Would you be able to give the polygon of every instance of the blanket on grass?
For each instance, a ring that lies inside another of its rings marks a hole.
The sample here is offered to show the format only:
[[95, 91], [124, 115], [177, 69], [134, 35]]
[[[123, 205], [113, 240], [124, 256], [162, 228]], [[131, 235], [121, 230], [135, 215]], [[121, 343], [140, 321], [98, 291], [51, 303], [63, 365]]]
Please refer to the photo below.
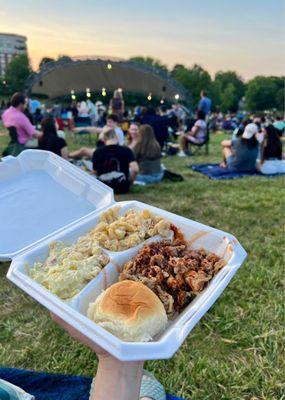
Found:
[[[90, 386], [92, 381], [91, 377], [56, 374], [52, 374], [12, 368], [0, 368], [0, 378], [20, 387], [28, 393], [34, 395], [36, 400], [88, 400], [89, 396]], [[167, 400], [184, 400], [182, 399], [171, 395], [167, 395]]]
[[255, 176], [272, 177], [281, 175], [285, 174], [264, 175], [257, 171], [251, 173], [249, 172], [237, 172], [228, 170], [225, 168], [220, 167], [219, 164], [197, 164], [195, 165], [188, 165], [188, 167], [192, 169], [192, 170], [203, 174], [209, 177], [210, 179], [215, 180], [232, 179], [241, 178], [249, 176]]

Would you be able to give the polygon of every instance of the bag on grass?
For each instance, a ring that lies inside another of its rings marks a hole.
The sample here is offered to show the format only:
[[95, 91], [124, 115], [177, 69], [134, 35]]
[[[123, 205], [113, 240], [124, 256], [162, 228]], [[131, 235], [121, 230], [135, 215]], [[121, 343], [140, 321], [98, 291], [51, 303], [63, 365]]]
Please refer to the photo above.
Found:
[[173, 172], [169, 170], [165, 169], [164, 172], [164, 174], [163, 179], [167, 179], [175, 182], [180, 182], [184, 180], [183, 176], [179, 174]]
[[15, 127], [13, 126], [9, 127], [8, 128], [10, 138], [10, 142], [6, 148], [4, 149], [3, 154], [2, 152], [3, 157], [8, 156], [10, 155], [15, 157], [19, 155], [22, 151], [26, 150], [28, 148], [23, 144], [19, 143], [18, 138], [17, 132]]
[[98, 179], [105, 184], [113, 189], [116, 194], [122, 193], [126, 193], [129, 189], [130, 184], [125, 174], [125, 173], [120, 171], [120, 163], [118, 159], [114, 158], [108, 160], [104, 163], [104, 167], [103, 169], [107, 172], [98, 176]]

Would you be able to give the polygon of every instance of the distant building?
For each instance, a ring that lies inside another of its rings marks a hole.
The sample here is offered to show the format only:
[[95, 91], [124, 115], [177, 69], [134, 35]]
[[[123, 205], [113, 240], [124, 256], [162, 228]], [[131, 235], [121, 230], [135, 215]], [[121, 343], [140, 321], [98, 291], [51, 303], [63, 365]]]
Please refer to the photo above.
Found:
[[21, 54], [27, 54], [27, 43], [26, 45], [27, 38], [24, 36], [13, 34], [0, 33], [0, 76], [4, 74], [7, 66], [14, 56]]

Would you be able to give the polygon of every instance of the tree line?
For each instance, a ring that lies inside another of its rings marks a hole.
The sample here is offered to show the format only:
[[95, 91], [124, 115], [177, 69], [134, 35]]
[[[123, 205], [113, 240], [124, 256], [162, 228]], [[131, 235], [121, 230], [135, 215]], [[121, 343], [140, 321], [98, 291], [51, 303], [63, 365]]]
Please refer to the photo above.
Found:
[[[191, 94], [193, 101], [193, 105], [198, 104], [200, 91], [203, 89], [207, 91], [213, 102], [214, 110], [225, 112], [235, 112], [238, 110], [242, 100], [246, 110], [251, 111], [262, 111], [275, 109], [284, 113], [284, 77], [270, 76], [257, 76], [246, 82], [234, 71], [218, 71], [212, 79], [208, 71], [198, 64], [188, 67], [182, 64], [176, 64], [171, 70], [159, 60], [149, 57], [138, 56], [130, 58], [130, 61], [140, 62], [151, 66], [171, 76], [184, 86], [187, 91]], [[19, 55], [8, 64], [5, 75], [0, 82], [0, 94], [9, 94], [15, 91], [23, 90], [28, 76], [33, 72], [27, 55]], [[56, 60], [45, 56], [41, 61], [39, 67], [41, 68], [47, 63]], [[57, 60], [61, 60], [69, 59], [68, 56], [62, 55]]]

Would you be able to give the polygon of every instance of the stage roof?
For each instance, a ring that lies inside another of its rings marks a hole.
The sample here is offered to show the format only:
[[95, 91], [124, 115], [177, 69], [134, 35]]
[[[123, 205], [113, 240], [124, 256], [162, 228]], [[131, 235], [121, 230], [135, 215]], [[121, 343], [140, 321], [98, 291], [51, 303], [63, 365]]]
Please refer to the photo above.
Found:
[[39, 71], [31, 76], [27, 83], [27, 87], [29, 95], [38, 94], [43, 94], [52, 99], [69, 95], [74, 91], [75, 94], [85, 92], [87, 88], [91, 91], [100, 91], [104, 88], [112, 93], [115, 89], [122, 88], [124, 92], [145, 94], [146, 96], [150, 95], [173, 102], [175, 102], [179, 95], [179, 101], [182, 101], [189, 105], [192, 98], [182, 85], [165, 73], [151, 66], [141, 63], [111, 58], [96, 57], [72, 58], [67, 57], [58, 61], [46, 63]]

